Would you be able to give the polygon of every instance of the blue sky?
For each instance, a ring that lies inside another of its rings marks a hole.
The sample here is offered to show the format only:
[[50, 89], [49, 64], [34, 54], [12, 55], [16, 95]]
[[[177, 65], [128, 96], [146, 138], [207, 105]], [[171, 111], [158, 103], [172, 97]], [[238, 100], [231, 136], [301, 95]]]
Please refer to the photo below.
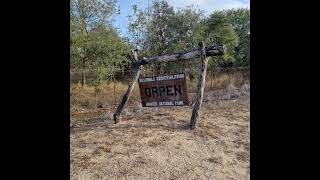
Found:
[[[250, 8], [250, 0], [167, 0], [175, 9], [179, 7], [184, 7], [189, 5], [193, 5], [206, 12], [206, 16], [207, 15], [211, 13], [216, 10], [228, 9], [235, 8]], [[128, 18], [127, 16], [133, 14], [132, 5], [137, 4], [139, 8], [140, 8], [144, 9], [148, 7], [148, 0], [118, 0], [117, 4], [120, 8], [120, 15], [115, 16], [113, 19], [113, 23], [114, 27], [118, 28], [121, 36], [126, 36], [127, 32]], [[151, 7], [152, 0], [149, 0], [149, 3]]]

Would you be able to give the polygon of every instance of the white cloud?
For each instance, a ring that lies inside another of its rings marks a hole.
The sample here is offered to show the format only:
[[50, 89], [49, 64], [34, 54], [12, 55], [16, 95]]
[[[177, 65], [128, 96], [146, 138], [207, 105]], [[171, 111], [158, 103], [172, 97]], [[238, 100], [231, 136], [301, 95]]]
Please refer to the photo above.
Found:
[[206, 12], [206, 14], [210, 14], [212, 12], [216, 10], [230, 9], [235, 8], [250, 8], [250, 0], [168, 0], [169, 4], [173, 5], [175, 8], [188, 6], [189, 5], [193, 5], [198, 7], [199, 9], [207, 11]]

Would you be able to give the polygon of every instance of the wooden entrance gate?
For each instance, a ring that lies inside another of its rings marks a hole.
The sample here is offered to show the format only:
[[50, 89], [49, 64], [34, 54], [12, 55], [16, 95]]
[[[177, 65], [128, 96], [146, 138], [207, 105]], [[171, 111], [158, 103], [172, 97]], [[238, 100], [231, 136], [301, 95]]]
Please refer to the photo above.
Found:
[[208, 56], [221, 56], [225, 54], [226, 48], [224, 44], [218, 45], [214, 45], [206, 48], [204, 42], [199, 42], [199, 48], [197, 49], [160, 56], [153, 57], [149, 58], [138, 59], [137, 52], [138, 50], [131, 51], [131, 58], [130, 58], [134, 72], [134, 77], [132, 81], [128, 84], [128, 88], [118, 106], [114, 114], [113, 113], [114, 123], [119, 123], [120, 115], [132, 92], [134, 88], [135, 84], [138, 80], [142, 69], [144, 65], [152, 63], [158, 63], [171, 61], [184, 60], [188, 60], [198, 58], [200, 58], [201, 62], [199, 69], [200, 72], [199, 75], [196, 94], [195, 103], [192, 110], [192, 114], [190, 124], [190, 128], [193, 129], [196, 127], [196, 122], [200, 115], [200, 111], [202, 103], [205, 84], [205, 80], [207, 67], [208, 63]]

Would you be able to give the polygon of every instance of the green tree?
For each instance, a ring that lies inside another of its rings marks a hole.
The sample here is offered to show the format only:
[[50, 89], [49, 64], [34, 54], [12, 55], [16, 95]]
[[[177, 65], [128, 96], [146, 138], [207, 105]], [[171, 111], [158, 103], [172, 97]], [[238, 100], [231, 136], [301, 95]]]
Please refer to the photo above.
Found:
[[230, 23], [228, 18], [226, 15], [225, 11], [217, 11], [212, 13], [209, 17], [203, 20], [198, 27], [195, 34], [196, 34], [194, 38], [195, 42], [204, 41], [207, 46], [214, 44], [225, 44], [227, 48], [226, 55], [219, 57], [211, 57], [212, 60], [209, 61], [209, 68], [214, 68], [218, 66], [231, 66], [235, 61], [235, 53], [234, 49], [238, 44], [238, 37], [233, 27]]
[[[213, 12], [209, 17], [205, 18], [202, 11], [191, 6], [174, 10], [172, 6], [170, 6], [166, 0], [157, 0], [152, 3], [150, 14], [148, 14], [146, 10], [141, 10], [136, 6], [133, 7], [135, 12], [134, 17], [135, 21], [129, 21], [131, 22], [129, 31], [136, 35], [130, 37], [135, 37], [133, 42], [137, 43], [140, 45], [134, 44], [140, 50], [139, 54], [148, 57], [166, 54], [198, 47], [198, 42], [204, 41], [207, 47], [214, 44], [225, 44], [227, 48], [227, 51], [225, 55], [220, 57], [211, 57], [209, 64], [209, 68], [222, 67], [227, 67], [239, 62], [246, 62], [245, 60], [248, 56], [247, 49], [243, 48], [248, 46], [247, 40], [248, 35], [242, 35], [243, 28], [238, 25], [248, 21], [242, 20], [237, 20], [237, 13], [230, 13], [230, 10], [218, 11]], [[178, 68], [183, 70], [185, 66], [195, 71], [196, 72], [198, 66], [192, 66], [195, 61], [189, 61], [187, 62], [172, 62], [150, 65], [155, 73], [159, 73], [168, 71], [171, 72]], [[236, 50], [240, 48], [240, 53]]]
[[113, 28], [100, 25], [93, 29], [90, 35], [90, 39], [94, 42], [90, 48], [90, 52], [93, 56], [90, 58], [95, 59], [95, 63], [93, 67], [95, 67], [97, 75], [97, 82], [107, 79], [107, 80], [113, 78], [116, 72], [124, 69], [121, 67], [125, 65], [126, 57], [124, 56], [130, 49], [128, 44], [126, 44], [125, 40], [119, 37], [117, 32]]
[[129, 34], [129, 41], [136, 49], [141, 50], [145, 49], [147, 45], [145, 40], [147, 32], [147, 20], [146, 18], [147, 14], [143, 11], [140, 8], [139, 10], [137, 5], [133, 5], [132, 8], [134, 12], [134, 14], [128, 16], [129, 20], [129, 24], [128, 28]]
[[[109, 24], [110, 17], [117, 11], [116, 6], [116, 0], [102, 0], [104, 1], [96, 0], [71, 0], [71, 7], [70, 11], [71, 27], [70, 26], [71, 33], [71, 37], [70, 44], [71, 54], [70, 63], [72, 67], [80, 68], [84, 70], [88, 65], [98, 64], [96, 61], [97, 52], [95, 52], [96, 42], [94, 38], [91, 35], [92, 30], [97, 26], [103, 25], [106, 26]], [[85, 83], [85, 75], [82, 70], [82, 87]]]
[[[118, 12], [116, 6], [116, 0], [71, 0], [71, 67], [78, 69], [91, 69], [95, 71], [97, 75], [96, 82], [101, 82], [101, 80], [109, 80], [114, 77], [116, 71], [123, 70], [123, 66], [125, 61], [125, 55], [129, 49], [128, 43], [123, 39], [119, 37], [119, 33], [112, 26], [110, 22], [113, 15]], [[85, 85], [85, 74], [82, 70], [82, 85]]]
[[[143, 56], [156, 56], [189, 49], [195, 46], [193, 40], [193, 36], [194, 30], [199, 23], [203, 14], [203, 12], [191, 6], [182, 9], [174, 10], [172, 6], [169, 5], [167, 1], [161, 0], [159, 1], [153, 1], [150, 11], [142, 10], [138, 9], [137, 6], [133, 6], [134, 16], [129, 19], [130, 20], [129, 31], [134, 43], [138, 42], [140, 46], [135, 45], [140, 50], [139, 54]], [[171, 63], [165, 63], [148, 65], [147, 68], [151, 68], [153, 72], [159, 73], [176, 69], [177, 67], [181, 67], [181, 63], [169, 62]], [[138, 37], [139, 40], [135, 39]]]
[[236, 52], [237, 65], [242, 66], [246, 66], [250, 65], [250, 10], [245, 8], [238, 8], [240, 9], [235, 9], [227, 10], [226, 13], [228, 17], [230, 22], [234, 28], [239, 38], [239, 42], [238, 45], [235, 50]]

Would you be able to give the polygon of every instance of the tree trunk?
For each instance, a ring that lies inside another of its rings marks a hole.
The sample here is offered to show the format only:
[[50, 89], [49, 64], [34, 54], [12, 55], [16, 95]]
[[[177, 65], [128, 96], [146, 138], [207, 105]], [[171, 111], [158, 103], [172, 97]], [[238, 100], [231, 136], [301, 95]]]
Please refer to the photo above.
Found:
[[240, 60], [239, 57], [240, 47], [240, 43], [239, 45], [235, 47], [235, 57], [237, 62], [241, 61]]
[[[214, 82], [216, 84], [216, 87], [217, 87], [217, 78], [216, 78], [216, 74], [214, 74]], [[218, 89], [216, 88], [216, 89]]]
[[84, 70], [82, 71], [81, 84], [82, 87], [85, 86], [86, 82], [85, 81], [85, 73], [83, 72]]
[[86, 82], [84, 70], [85, 70], [85, 59], [82, 59], [82, 68], [83, 68], [82, 72], [82, 76], [81, 83], [82, 87], [85, 86]]

